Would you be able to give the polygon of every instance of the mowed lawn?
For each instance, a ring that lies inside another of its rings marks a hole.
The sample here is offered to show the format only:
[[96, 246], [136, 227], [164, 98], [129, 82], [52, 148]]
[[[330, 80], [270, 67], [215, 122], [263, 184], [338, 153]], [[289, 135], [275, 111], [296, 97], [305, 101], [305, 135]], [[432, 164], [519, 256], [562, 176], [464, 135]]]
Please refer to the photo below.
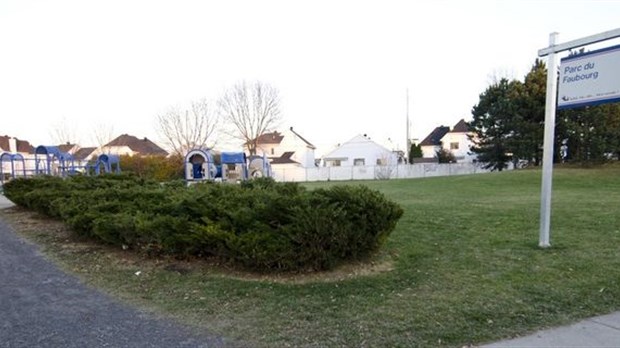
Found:
[[223, 270], [208, 268], [182, 273], [166, 267], [109, 262], [111, 256], [102, 251], [64, 258], [59, 251], [55, 257], [89, 281], [124, 299], [164, 312], [222, 335], [239, 339], [251, 346], [459, 346], [484, 343], [620, 309], [620, 165], [587, 169], [560, 168], [555, 170], [553, 189], [551, 249], [538, 249], [540, 194], [540, 170], [527, 170], [456, 177], [344, 183], [307, 183], [309, 189], [337, 184], [363, 184], [380, 191], [403, 206], [405, 213], [375, 263], [383, 270], [357, 276], [344, 273], [299, 283], [228, 276]]

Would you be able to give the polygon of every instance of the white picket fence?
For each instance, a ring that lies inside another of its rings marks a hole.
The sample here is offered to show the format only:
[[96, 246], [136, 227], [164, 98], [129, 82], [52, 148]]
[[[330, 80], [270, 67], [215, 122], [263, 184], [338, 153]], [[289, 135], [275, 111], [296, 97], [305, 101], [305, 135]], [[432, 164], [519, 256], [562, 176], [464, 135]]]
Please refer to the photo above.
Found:
[[327, 181], [360, 180], [391, 179], [417, 178], [473, 174], [490, 172], [481, 165], [476, 163], [455, 163], [447, 164], [421, 163], [423, 164], [375, 166], [322, 167], [306, 168], [299, 167], [295, 168], [273, 168], [274, 177], [277, 181], [290, 182]]

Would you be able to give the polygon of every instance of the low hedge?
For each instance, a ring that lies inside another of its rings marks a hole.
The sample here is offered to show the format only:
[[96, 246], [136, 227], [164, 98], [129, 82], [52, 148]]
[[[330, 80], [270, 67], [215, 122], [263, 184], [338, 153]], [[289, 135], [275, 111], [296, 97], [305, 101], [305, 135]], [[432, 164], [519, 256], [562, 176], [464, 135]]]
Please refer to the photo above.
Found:
[[383, 195], [364, 186], [337, 186], [309, 191], [299, 184], [279, 183], [267, 178], [257, 179], [237, 185], [209, 183], [187, 187], [174, 183], [164, 185], [132, 176], [115, 176], [59, 178], [45, 177], [14, 180], [4, 185], [5, 195], [16, 204], [65, 221], [76, 234], [114, 245], [123, 246], [151, 254], [168, 254], [181, 256], [216, 257], [226, 262], [256, 270], [328, 270], [343, 261], [366, 257], [378, 249], [392, 231], [403, 212], [401, 208]]

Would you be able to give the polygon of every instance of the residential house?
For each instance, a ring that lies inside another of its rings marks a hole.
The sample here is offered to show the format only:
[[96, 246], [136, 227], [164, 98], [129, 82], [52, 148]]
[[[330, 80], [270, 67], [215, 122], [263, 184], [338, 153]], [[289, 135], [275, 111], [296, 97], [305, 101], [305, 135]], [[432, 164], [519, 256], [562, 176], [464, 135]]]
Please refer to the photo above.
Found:
[[75, 154], [78, 150], [79, 152], [80, 146], [76, 144], [72, 144], [68, 142], [64, 144], [57, 145], [57, 148], [63, 153], [68, 153], [72, 155], [76, 155]]
[[108, 143], [98, 148], [84, 159], [90, 159], [95, 156], [105, 153], [106, 154], [114, 154], [120, 156], [124, 155], [135, 156], [168, 156], [168, 152], [163, 149], [149, 139], [145, 137], [141, 139], [131, 135], [126, 134], [122, 134]]
[[93, 157], [93, 153], [98, 149], [95, 147], [83, 147], [73, 153], [74, 158], [77, 160], [82, 162], [86, 162]]
[[462, 163], [470, 163], [475, 160], [476, 156], [469, 151], [472, 143], [468, 136], [470, 133], [469, 127], [465, 121], [462, 118], [452, 129], [441, 138], [441, 142], [443, 150], [449, 151], [453, 154], [457, 162]]
[[266, 154], [270, 160], [272, 165], [279, 165], [277, 166], [287, 165], [299, 167], [315, 167], [315, 152], [316, 147], [290, 127], [281, 133], [276, 131], [263, 134], [257, 138], [257, 154]]
[[16, 139], [18, 138], [7, 136], [9, 135], [0, 136], [0, 153], [6, 152], [13, 153], [19, 153], [23, 155], [32, 154], [34, 153], [34, 148], [28, 141], [22, 140]]
[[472, 163], [477, 157], [469, 152], [473, 142], [469, 138], [470, 132], [467, 123], [462, 119], [456, 123], [452, 129], [445, 126], [436, 127], [420, 144], [424, 159], [437, 158], [437, 152], [442, 149], [451, 152], [454, 156], [457, 162], [462, 163]]
[[393, 165], [397, 164], [397, 155], [392, 151], [373, 141], [365, 134], [363, 135], [358, 135], [334, 149], [323, 157], [323, 165], [328, 167], [349, 166], [364, 166], [387, 165]]
[[422, 150], [423, 158], [435, 158], [438, 151], [442, 149], [442, 139], [450, 130], [450, 128], [446, 126], [437, 127], [419, 144]]

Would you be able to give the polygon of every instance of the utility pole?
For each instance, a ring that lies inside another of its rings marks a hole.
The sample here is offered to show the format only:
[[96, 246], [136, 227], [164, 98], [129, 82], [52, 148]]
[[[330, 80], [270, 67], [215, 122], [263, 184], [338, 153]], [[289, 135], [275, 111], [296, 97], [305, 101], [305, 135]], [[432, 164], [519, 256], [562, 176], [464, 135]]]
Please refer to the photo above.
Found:
[[409, 92], [407, 87], [406, 92], [406, 143], [405, 141], [406, 147], [405, 152], [406, 158], [406, 162], [409, 163], [409, 159], [411, 146], [410, 135], [410, 130], [409, 109]]

